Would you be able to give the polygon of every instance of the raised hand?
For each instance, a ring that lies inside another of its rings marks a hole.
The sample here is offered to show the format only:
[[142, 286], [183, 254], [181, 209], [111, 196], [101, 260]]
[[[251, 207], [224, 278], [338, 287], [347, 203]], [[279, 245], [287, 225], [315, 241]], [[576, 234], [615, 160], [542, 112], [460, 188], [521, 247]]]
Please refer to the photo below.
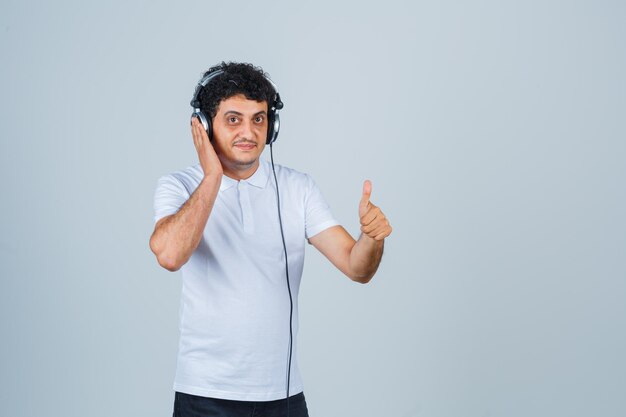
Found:
[[205, 177], [216, 175], [222, 176], [223, 172], [223, 169], [220, 161], [209, 139], [206, 131], [202, 125], [196, 117], [192, 117], [191, 125], [191, 129], [195, 147], [197, 151], [200, 163], [202, 167]]
[[359, 214], [361, 226], [361, 232], [374, 240], [380, 241], [391, 234], [392, 228], [384, 214], [379, 207], [370, 202], [370, 198], [372, 190], [372, 183], [367, 179], [364, 183], [362, 197], [359, 204]]

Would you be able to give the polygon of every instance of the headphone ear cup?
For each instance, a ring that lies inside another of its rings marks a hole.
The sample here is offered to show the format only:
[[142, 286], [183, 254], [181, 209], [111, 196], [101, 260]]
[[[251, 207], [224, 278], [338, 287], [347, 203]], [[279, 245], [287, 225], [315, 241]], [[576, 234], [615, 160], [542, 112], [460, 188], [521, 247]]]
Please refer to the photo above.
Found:
[[280, 125], [280, 121], [279, 114], [275, 110], [269, 111], [268, 120], [268, 132], [266, 142], [267, 145], [271, 145], [272, 143], [276, 141], [279, 131]]
[[214, 140], [213, 139], [212, 125], [211, 124], [210, 119], [206, 117], [204, 113], [200, 110], [196, 109], [192, 115], [192, 118], [196, 116], [201, 123], [206, 131], [210, 141]]

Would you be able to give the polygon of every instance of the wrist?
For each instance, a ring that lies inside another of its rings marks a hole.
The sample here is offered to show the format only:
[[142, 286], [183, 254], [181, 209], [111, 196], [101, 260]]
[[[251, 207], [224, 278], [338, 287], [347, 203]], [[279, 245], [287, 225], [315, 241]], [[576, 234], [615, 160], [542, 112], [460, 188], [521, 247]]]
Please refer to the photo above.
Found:
[[222, 178], [223, 175], [220, 173], [207, 173], [200, 182], [199, 187], [207, 188], [219, 188]]

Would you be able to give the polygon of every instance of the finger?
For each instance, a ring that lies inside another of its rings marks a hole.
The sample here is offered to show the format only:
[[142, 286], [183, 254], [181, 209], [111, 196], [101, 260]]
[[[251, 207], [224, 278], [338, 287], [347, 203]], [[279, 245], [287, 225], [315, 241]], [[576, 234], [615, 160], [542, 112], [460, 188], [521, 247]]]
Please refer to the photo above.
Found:
[[373, 238], [378, 241], [382, 240], [391, 234], [391, 227], [386, 231], [380, 234], [375, 237]]
[[360, 222], [362, 226], [368, 226], [370, 225], [377, 220], [378, 216], [379, 215], [375, 212], [377, 211], [370, 210], [361, 218]]
[[370, 233], [371, 231], [375, 230], [381, 226], [387, 224], [386, 219], [377, 219], [373, 221], [370, 224], [361, 226], [361, 230], [366, 233]]
[[371, 195], [372, 188], [371, 181], [367, 180], [365, 180], [363, 187], [362, 197], [360, 202], [360, 206], [364, 208], [367, 207], [368, 202]]
[[380, 233], [384, 230], [389, 227], [389, 226], [388, 222], [384, 221], [380, 221], [382, 222], [376, 222], [373, 224], [368, 226], [364, 226], [361, 228], [362, 232], [372, 237]]
[[207, 141], [209, 140], [208, 135], [208, 133], [204, 126], [199, 119], [196, 118], [198, 130], [199, 130], [200, 136], [203, 141], [205, 140]]
[[194, 116], [192, 124], [193, 129], [192, 133], [194, 140], [195, 144], [196, 142], [197, 147], [200, 147], [205, 139], [208, 139], [206, 132], [203, 127], [199, 120], [195, 117]]
[[392, 229], [390, 225], [387, 224], [368, 233], [366, 233], [369, 237], [373, 238], [377, 238], [381, 237], [383, 238], [389, 235], [390, 234]]
[[361, 217], [360, 221], [361, 225], [365, 225], [364, 226], [368, 225], [378, 218], [382, 217], [383, 218], [385, 217], [384, 216], [379, 208], [370, 202], [369, 205], [370, 205], [370, 209]]
[[199, 139], [198, 125], [198, 121], [196, 117], [192, 117], [191, 124], [191, 130], [193, 139], [196, 146], [196, 148], [199, 144]]

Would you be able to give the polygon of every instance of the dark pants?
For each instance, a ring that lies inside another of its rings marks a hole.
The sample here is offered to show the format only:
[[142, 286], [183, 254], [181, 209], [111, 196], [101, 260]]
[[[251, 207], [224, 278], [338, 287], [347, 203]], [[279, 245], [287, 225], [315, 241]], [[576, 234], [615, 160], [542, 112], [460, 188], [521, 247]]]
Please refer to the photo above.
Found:
[[[282, 399], [271, 401], [240, 401], [203, 397], [179, 392], [175, 392], [175, 396], [173, 417], [287, 417], [287, 399]], [[300, 393], [289, 397], [289, 417], [308, 417], [308, 411], [303, 391]]]

